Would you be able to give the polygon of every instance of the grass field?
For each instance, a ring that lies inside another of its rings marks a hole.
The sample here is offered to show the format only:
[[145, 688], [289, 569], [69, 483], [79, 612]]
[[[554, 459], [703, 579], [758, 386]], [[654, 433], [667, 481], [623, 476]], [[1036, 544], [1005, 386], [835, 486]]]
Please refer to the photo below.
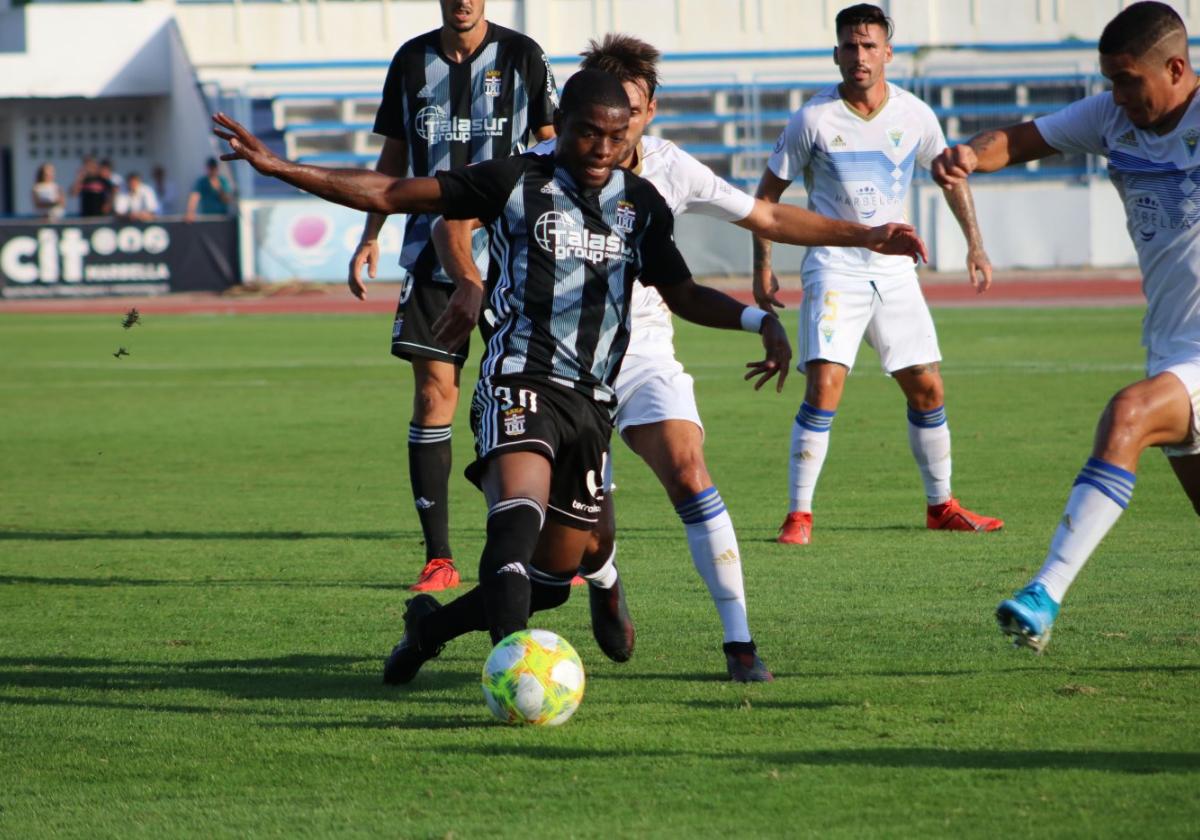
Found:
[[[152, 837], [374, 835], [398, 837], [965, 836], [1196, 836], [1200, 831], [1200, 618], [1195, 517], [1160, 454], [1146, 454], [1132, 505], [1074, 586], [1045, 657], [1006, 648], [990, 614], [1037, 567], [1107, 396], [1141, 375], [1137, 311], [1111, 310], [947, 310], [939, 312], [958, 493], [968, 505], [1008, 520], [998, 535], [932, 534], [923, 529], [924, 500], [906, 442], [903, 400], [865, 348], [841, 409], [818, 498], [815, 544], [801, 550], [771, 542], [786, 507], [786, 438], [803, 386], [797, 375], [782, 396], [750, 391], [739, 372], [755, 350], [751, 336], [680, 328], [680, 355], [695, 378], [708, 432], [708, 462], [739, 530], [755, 637], [778, 682], [746, 687], [725, 682], [719, 626], [669, 503], [647, 470], [616, 446], [620, 558], [639, 632], [635, 659], [622, 666], [606, 661], [591, 642], [583, 594], [536, 621], [575, 642], [589, 671], [588, 695], [572, 722], [557, 730], [518, 730], [491, 721], [477, 683], [488, 645], [482, 635], [455, 642], [404, 691], [380, 684], [381, 659], [400, 635], [404, 595], [424, 556], [407, 488], [408, 368], [386, 357], [387, 316], [155, 317], [125, 333], [117, 316], [0, 316], [0, 836]], [[458, 476], [471, 451], [464, 406], [456, 427], [453, 541], [471, 578], [481, 544], [482, 498]]]

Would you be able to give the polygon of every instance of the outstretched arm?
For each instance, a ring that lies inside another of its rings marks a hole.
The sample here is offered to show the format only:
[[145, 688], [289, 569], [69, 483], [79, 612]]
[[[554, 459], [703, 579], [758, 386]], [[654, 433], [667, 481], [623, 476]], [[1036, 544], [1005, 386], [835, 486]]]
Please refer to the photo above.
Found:
[[682, 283], [656, 287], [672, 312], [689, 321], [705, 326], [728, 329], [752, 329], [760, 333], [766, 356], [760, 361], [747, 363], [748, 371], [744, 378], [748, 380], [758, 377], [753, 387], [757, 390], [778, 373], [777, 392], [781, 391], [789, 371], [792, 352], [786, 333], [776, 316], [744, 305], [718, 290], [698, 285], [690, 278]]
[[1026, 122], [978, 134], [967, 143], [945, 149], [933, 162], [931, 169], [934, 180], [945, 189], [965, 180], [973, 172], [992, 172], [1008, 166], [1044, 158], [1058, 152], [1045, 141], [1034, 122]]
[[967, 264], [969, 280], [978, 293], [986, 292], [990, 287], [992, 280], [992, 266], [984, 248], [981, 234], [978, 226], [972, 194], [969, 186], [965, 180], [943, 190], [943, 194], [967, 241]]
[[[927, 259], [927, 252], [924, 244], [911, 225], [895, 223], [871, 227], [854, 222], [833, 218], [796, 206], [757, 199], [750, 215], [734, 223], [755, 233], [756, 238], [792, 245], [862, 247], [878, 253], [910, 256], [914, 261]], [[766, 252], [769, 263], [769, 244]]]
[[374, 171], [358, 169], [330, 169], [300, 164], [277, 156], [241, 124], [224, 114], [218, 113], [212, 117], [219, 128], [214, 128], [214, 134], [229, 143], [231, 151], [220, 158], [225, 161], [245, 160], [262, 174], [276, 178], [329, 201], [373, 214], [442, 212], [441, 187], [436, 178], [397, 178]]

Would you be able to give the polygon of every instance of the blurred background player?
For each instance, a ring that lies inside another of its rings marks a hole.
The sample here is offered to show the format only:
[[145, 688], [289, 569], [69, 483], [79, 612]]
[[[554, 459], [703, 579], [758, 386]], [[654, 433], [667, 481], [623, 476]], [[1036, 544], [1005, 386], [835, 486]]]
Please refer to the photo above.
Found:
[[[552, 119], [558, 93], [544, 53], [532, 39], [484, 19], [484, 0], [440, 0], [443, 26], [404, 43], [390, 64], [373, 130], [386, 137], [375, 170], [398, 178], [410, 172], [416, 177], [507, 156], [527, 146], [531, 136], [541, 139], [553, 136]], [[409, 469], [412, 494], [423, 533], [426, 557], [414, 591], [438, 591], [460, 583], [449, 541], [448, 483], [451, 467], [451, 429], [459, 394], [459, 374], [469, 349], [468, 341], [452, 348], [437, 343], [430, 326], [444, 309], [454, 287], [439, 266], [429, 239], [432, 216], [414, 214], [407, 219], [400, 263], [409, 273], [400, 296], [392, 336], [392, 353], [412, 363], [414, 383], [413, 410], [409, 430]], [[375, 277], [379, 255], [378, 235], [387, 214], [371, 213], [367, 217], [361, 239], [350, 264], [348, 282], [351, 292], [361, 300], [367, 294], [360, 275], [365, 264], [369, 277]], [[486, 266], [487, 236], [479, 233], [474, 257]]]
[[[723, 625], [723, 649], [730, 678], [739, 681], [765, 681], [773, 678], [759, 657], [749, 629], [740, 552], [732, 521], [709, 474], [703, 452], [704, 432], [696, 405], [692, 380], [675, 357], [672, 318], [656, 288], [634, 281], [630, 343], [615, 384], [618, 403], [615, 424], [623, 439], [654, 471], [682, 521], [694, 565], [707, 586]], [[626, 153], [619, 164], [654, 184], [674, 214], [699, 213], [728, 221], [778, 241], [804, 245], [841, 244], [915, 256], [922, 244], [909, 225], [890, 224], [871, 229], [859, 223], [828, 218], [798, 207], [758, 201], [730, 185], [671, 141], [643, 135], [656, 112], [659, 50], [632, 36], [611, 34], [582, 53], [582, 68], [604, 70], [621, 80], [631, 106]], [[601, 517], [582, 563], [589, 586], [593, 631], [602, 651], [616, 662], [631, 657], [634, 633], [615, 563], [615, 519], [612, 501], [606, 492]], [[451, 223], [457, 241], [448, 251], [456, 273], [471, 271], [466, 231]], [[555, 144], [546, 141], [531, 151], [551, 155]], [[471, 329], [473, 320], [459, 325], [459, 332]]]
[[1198, 79], [1190, 63], [1186, 27], [1177, 13], [1163, 3], [1145, 2], [1130, 5], [1108, 23], [1099, 41], [1100, 69], [1113, 88], [1033, 121], [984, 133], [943, 153], [933, 168], [934, 178], [947, 188], [962, 184], [971, 172], [991, 172], [1007, 166], [1072, 151], [1108, 156], [1108, 173], [1125, 206], [1127, 226], [1138, 256], [1147, 303], [1142, 342], [1147, 349], [1146, 377], [1116, 393], [1100, 417], [1091, 456], [1078, 474], [1043, 565], [1028, 585], [1000, 604], [995, 614], [1002, 630], [1018, 644], [1043, 650], [1068, 587], [1130, 502], [1140, 455], [1147, 447], [1161, 446], [1194, 508], [1200, 512], [1200, 209], [1183, 189], [1200, 179], [1200, 158], [1195, 155], [1200, 123], [1196, 102]]
[[[604, 466], [617, 400], [613, 386], [630, 337], [629, 299], [636, 276], [660, 286], [665, 303], [684, 317], [705, 326], [752, 331], [761, 335], [767, 358], [748, 366], [757, 389], [775, 375], [785, 376], [792, 352], [777, 317], [696, 284], [674, 243], [672, 215], [653, 185], [615, 166], [625, 154], [630, 107], [621, 82], [601, 70], [582, 70], [568, 81], [554, 125], [561, 134], [553, 157], [526, 155], [438, 173], [436, 178], [396, 179], [360, 170], [327, 170], [280, 160], [237, 123], [219, 115], [220, 135], [256, 169], [332, 201], [367, 210], [437, 211], [451, 217], [476, 218], [505, 231], [493, 239], [499, 269], [489, 299], [497, 321], [482, 363], [471, 409], [477, 456], [467, 475], [482, 488], [488, 504], [487, 537], [479, 567], [480, 587], [447, 606], [443, 615], [456, 617], [437, 637], [420, 629], [441, 612], [431, 595], [418, 595], [407, 605], [405, 636], [389, 658], [384, 680], [406, 683], [446, 639], [478, 628], [481, 611], [494, 643], [527, 625], [536, 580], [563, 602], [601, 509]], [[589, 235], [573, 242], [572, 234], [582, 231]]]
[[[936, 332], [911, 260], [858, 249], [821, 247], [808, 250], [802, 266], [804, 295], [799, 318], [799, 355], [806, 377], [805, 396], [791, 430], [789, 511], [778, 536], [779, 543], [809, 544], [813, 525], [812, 498], [828, 450], [830, 429], [863, 335], [878, 352], [884, 371], [894, 377], [907, 399], [910, 448], [921, 473], [928, 504], [926, 525], [933, 530], [994, 531], [1004, 522], [966, 510], [951, 493], [951, 453]], [[876, 5], [860, 4], [841, 10], [835, 20], [838, 43], [833, 53], [844, 82], [815, 94], [789, 121], [762, 176], [756, 195], [775, 203], [795, 178], [804, 175], [811, 210], [855, 221], [903, 220], [905, 198], [917, 163], [927, 167], [947, 144], [932, 110], [913, 95], [885, 81], [885, 66], [892, 59], [892, 21]], [[969, 280], [980, 294], [991, 286], [991, 268], [975, 218], [972, 196], [964, 183], [945, 191], [946, 198], [967, 239]], [[778, 284], [771, 269], [771, 244], [755, 236], [753, 280], [755, 300], [766, 310], [782, 306], [776, 296]]]

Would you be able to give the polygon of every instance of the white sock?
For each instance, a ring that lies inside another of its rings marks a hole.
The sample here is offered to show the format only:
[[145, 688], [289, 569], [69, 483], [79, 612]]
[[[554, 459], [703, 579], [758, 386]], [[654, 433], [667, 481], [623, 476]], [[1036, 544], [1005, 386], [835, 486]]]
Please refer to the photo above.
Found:
[[751, 642], [745, 599], [741, 560], [732, 521], [715, 486], [711, 487], [675, 507], [684, 524], [690, 551], [695, 567], [707, 586], [722, 622], [725, 642]]
[[1080, 472], [1071, 491], [1063, 516], [1053, 536], [1046, 561], [1032, 582], [1041, 583], [1054, 601], [1061, 604], [1069, 587], [1099, 543], [1123, 513], [1130, 500], [1135, 480], [1134, 474], [1099, 459], [1091, 458]]
[[932, 505], [943, 504], [951, 499], [951, 441], [944, 406], [925, 412], [918, 411], [909, 406], [908, 411], [908, 432], [911, 451], [920, 471], [928, 503]]
[[581, 576], [587, 580], [589, 585], [599, 589], [611, 589], [618, 579], [618, 574], [615, 564], [616, 546], [615, 541], [612, 550], [605, 562], [599, 569], [591, 573], [586, 573]]
[[790, 492], [789, 507], [790, 512], [811, 512], [815, 488], [828, 451], [830, 429], [836, 412], [817, 409], [803, 401], [793, 424], [789, 465]]

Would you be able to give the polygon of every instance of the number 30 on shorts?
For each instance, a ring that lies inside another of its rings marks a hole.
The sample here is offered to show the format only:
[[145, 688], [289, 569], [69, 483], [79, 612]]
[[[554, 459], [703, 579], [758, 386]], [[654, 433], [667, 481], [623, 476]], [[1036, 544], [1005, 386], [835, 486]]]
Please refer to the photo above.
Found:
[[513, 401], [512, 388], [505, 386], [495, 386], [494, 395], [500, 402], [500, 411], [507, 411], [517, 405], [533, 413], [537, 413], [537, 393], [531, 390], [523, 388], [517, 389], [517, 402]]

